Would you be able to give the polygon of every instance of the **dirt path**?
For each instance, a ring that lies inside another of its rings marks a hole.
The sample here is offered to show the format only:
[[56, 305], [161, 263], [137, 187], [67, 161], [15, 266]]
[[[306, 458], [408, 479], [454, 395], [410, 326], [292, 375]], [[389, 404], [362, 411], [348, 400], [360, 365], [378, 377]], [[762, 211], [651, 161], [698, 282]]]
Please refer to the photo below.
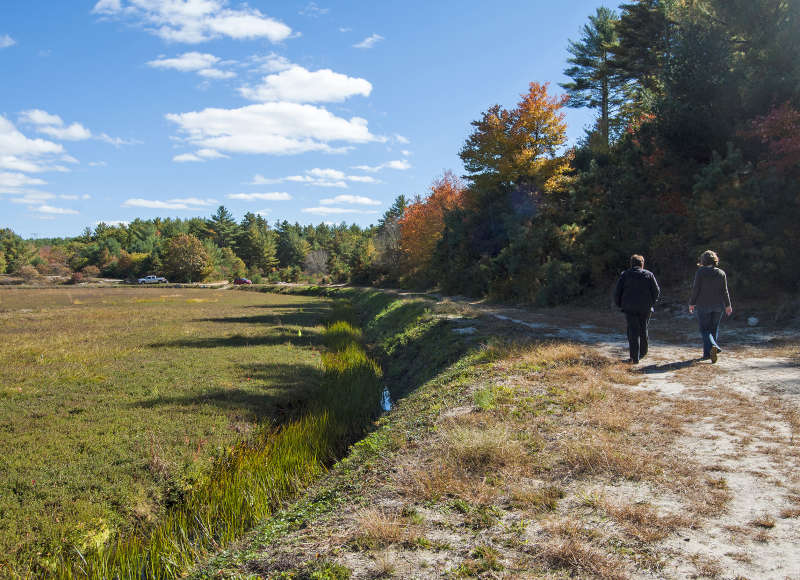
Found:
[[[721, 336], [725, 349], [716, 365], [700, 360], [700, 343], [693, 322], [687, 315], [676, 314], [657, 318], [652, 322], [650, 354], [638, 365], [645, 378], [635, 389], [654, 391], [671, 403], [677, 402], [686, 411], [682, 418], [685, 434], [677, 441], [678, 452], [697, 461], [730, 492], [730, 499], [722, 513], [709, 516], [691, 528], [663, 541], [661, 547], [668, 556], [663, 573], [674, 578], [699, 577], [800, 579], [800, 366], [800, 332], [788, 330], [775, 331], [723, 323]], [[544, 337], [573, 340], [622, 360], [628, 357], [622, 317], [612, 328], [613, 317], [606, 314], [589, 316], [581, 323], [572, 311], [536, 312], [475, 304], [470, 307], [499, 323]], [[681, 505], [671, 498], [654, 496], [652, 490], [604, 489], [607, 496], [643, 493], [642, 499], [669, 511], [679, 510]]]
[[572, 307], [530, 311], [438, 297], [427, 315], [445, 320], [440, 331], [456, 333], [498, 355], [492, 362], [449, 369], [397, 402], [383, 425], [313, 496], [313, 502], [336, 502], [336, 507], [306, 520], [309, 504], [301, 502], [284, 520], [304, 523], [274, 541], [269, 534], [243, 549], [230, 576], [220, 572], [203, 578], [294, 577], [275, 575], [303, 569], [308, 574], [325, 566], [341, 566], [357, 578], [530, 578], [679, 579], [800, 579], [800, 330], [751, 327], [736, 321], [724, 321], [720, 339], [725, 351], [716, 365], [699, 359], [701, 347], [694, 320], [684, 311], [658, 311], [651, 324], [651, 353], [637, 366], [626, 365], [627, 349], [622, 315]]

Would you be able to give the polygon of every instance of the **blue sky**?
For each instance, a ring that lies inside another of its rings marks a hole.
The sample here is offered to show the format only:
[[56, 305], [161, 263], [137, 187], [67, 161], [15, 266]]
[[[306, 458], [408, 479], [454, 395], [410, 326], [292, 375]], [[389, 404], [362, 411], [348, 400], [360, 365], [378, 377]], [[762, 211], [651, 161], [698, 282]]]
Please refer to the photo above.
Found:
[[[493, 103], [511, 107], [531, 81], [550, 82], [552, 91], [560, 92], [569, 42], [601, 3], [593, 0], [438, 1], [318, 2], [211, 0], [3, 0], [0, 12], [0, 224], [26, 237], [73, 236], [101, 221], [112, 223], [140, 218], [209, 216], [223, 203], [238, 219], [248, 211], [262, 213], [270, 221], [374, 223], [398, 194], [424, 194], [433, 179], [448, 169], [464, 172], [457, 154], [477, 117]], [[566, 110], [571, 142], [576, 141], [593, 118], [587, 110]]]

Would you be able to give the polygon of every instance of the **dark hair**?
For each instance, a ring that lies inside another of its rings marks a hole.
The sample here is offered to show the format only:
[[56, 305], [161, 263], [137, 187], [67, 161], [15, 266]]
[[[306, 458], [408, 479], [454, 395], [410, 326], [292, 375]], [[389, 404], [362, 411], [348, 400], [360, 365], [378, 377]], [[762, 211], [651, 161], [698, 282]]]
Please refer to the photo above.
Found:
[[640, 267], [641, 269], [644, 265], [644, 260], [643, 256], [638, 254], [635, 254], [631, 256], [630, 260], [630, 264], [631, 268]]
[[719, 258], [715, 251], [710, 250], [706, 250], [700, 256], [698, 265], [703, 266], [712, 266], [716, 267], [719, 262]]

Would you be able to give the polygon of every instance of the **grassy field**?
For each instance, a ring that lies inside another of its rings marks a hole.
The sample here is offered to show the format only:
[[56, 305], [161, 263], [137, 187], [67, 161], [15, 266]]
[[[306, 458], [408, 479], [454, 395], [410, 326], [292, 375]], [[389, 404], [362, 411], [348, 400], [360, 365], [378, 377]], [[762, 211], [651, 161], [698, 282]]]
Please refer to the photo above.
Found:
[[330, 310], [330, 302], [319, 298], [230, 291], [179, 289], [107, 289], [0, 290], [0, 555], [0, 574], [55, 560], [63, 545], [90, 551], [117, 532], [129, 533], [151, 527], [171, 504], [179, 503], [214, 459], [250, 433], [258, 423], [271, 422], [277, 426], [296, 415], [314, 395], [322, 380], [321, 345], [322, 322]]

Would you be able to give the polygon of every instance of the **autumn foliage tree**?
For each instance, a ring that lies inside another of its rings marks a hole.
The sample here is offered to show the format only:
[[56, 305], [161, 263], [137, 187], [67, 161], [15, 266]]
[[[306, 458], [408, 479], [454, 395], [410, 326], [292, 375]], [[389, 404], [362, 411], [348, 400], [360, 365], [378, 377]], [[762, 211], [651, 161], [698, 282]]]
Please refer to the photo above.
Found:
[[434, 181], [426, 198], [419, 198], [405, 208], [402, 218], [399, 219], [401, 246], [406, 266], [406, 273], [409, 278], [423, 284], [428, 281], [433, 254], [444, 228], [444, 218], [447, 212], [462, 207], [464, 184], [452, 171], [446, 171], [444, 175]]
[[212, 270], [212, 263], [202, 242], [196, 237], [190, 234], [181, 234], [170, 239], [164, 252], [163, 263], [165, 271], [172, 280], [179, 282], [193, 282], [203, 280]]
[[562, 109], [567, 97], [549, 94], [547, 85], [533, 82], [513, 109], [492, 106], [472, 123], [473, 129], [460, 153], [468, 174], [469, 186], [464, 190], [462, 208], [449, 211], [444, 217], [444, 231], [434, 253], [434, 267], [445, 291], [478, 295], [488, 293], [500, 297], [532, 301], [541, 289], [543, 276], [554, 269], [550, 261], [566, 259], [560, 248], [561, 240], [574, 239], [573, 234], [561, 235], [571, 156], [563, 154], [562, 148], [566, 141], [566, 125]]

